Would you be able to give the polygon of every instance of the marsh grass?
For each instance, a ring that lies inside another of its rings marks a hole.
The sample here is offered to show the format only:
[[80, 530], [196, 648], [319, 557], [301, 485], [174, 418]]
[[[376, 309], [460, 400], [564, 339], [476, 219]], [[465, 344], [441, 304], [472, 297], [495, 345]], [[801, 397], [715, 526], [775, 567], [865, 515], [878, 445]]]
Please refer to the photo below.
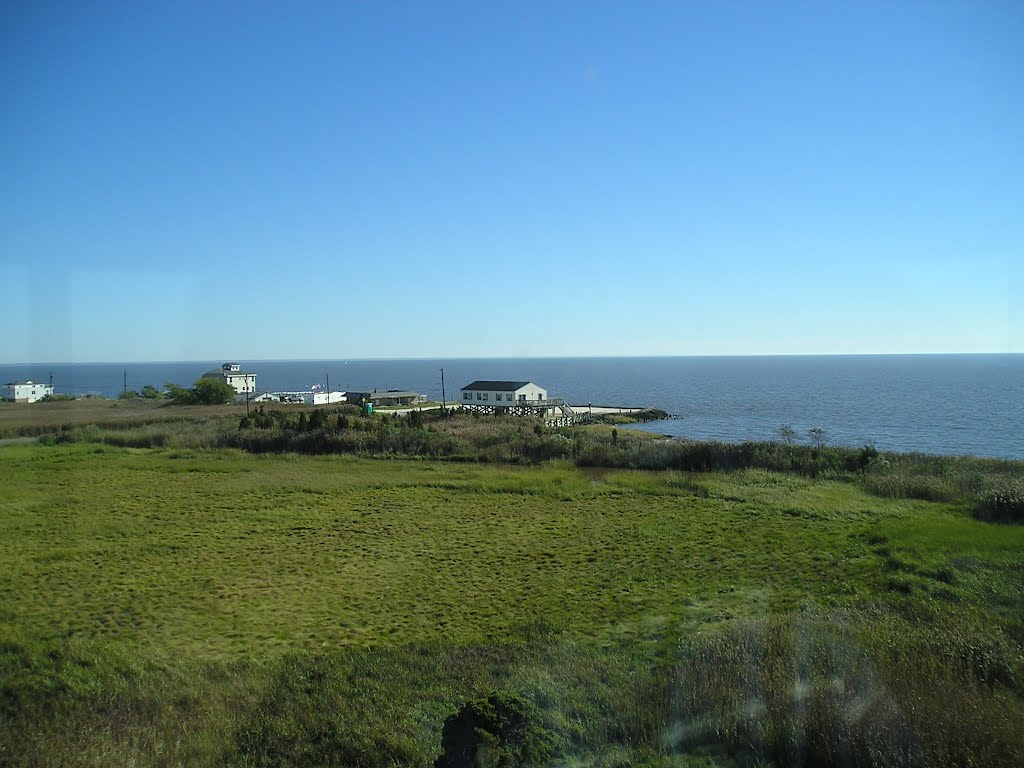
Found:
[[[4, 473], [0, 491], [0, 762], [17, 765], [429, 765], [440, 749], [440, 726], [464, 702], [502, 688], [530, 698], [557, 730], [569, 761], [595, 765], [690, 764], [1012, 765], [1021, 763], [1024, 530], [975, 520], [962, 503], [874, 495], [853, 482], [752, 468], [727, 473], [577, 468], [571, 457], [537, 467], [337, 456], [276, 455], [197, 447], [142, 449], [94, 443], [0, 447]], [[992, 481], [984, 472], [954, 487]], [[507, 426], [480, 426], [482, 439]]]
[[975, 512], [977, 516], [983, 519], [997, 522], [1014, 523], [1024, 522], [1024, 479], [999, 477], [987, 484], [984, 490], [980, 493]]
[[0, 439], [30, 436], [55, 435], [65, 432], [73, 432], [76, 428], [92, 426], [111, 431], [127, 431], [146, 426], [164, 425], [170, 434], [176, 433], [186, 425], [194, 425], [228, 416], [237, 417], [245, 412], [244, 404], [217, 406], [178, 406], [165, 401], [133, 400], [124, 401], [99, 398], [88, 398], [81, 400], [9, 404], [0, 408]]
[[759, 469], [777, 473], [854, 482], [878, 497], [958, 503], [971, 507], [981, 519], [1018, 523], [1023, 517], [1024, 462], [915, 454], [881, 454], [868, 444], [859, 448], [826, 445], [804, 446], [773, 442], [724, 443], [665, 440], [651, 434], [597, 424], [550, 430], [537, 420], [456, 413], [446, 417], [437, 411], [417, 412], [402, 416], [385, 413], [363, 419], [354, 407], [271, 409], [255, 408], [248, 417], [240, 406], [181, 406], [148, 402], [84, 402], [32, 404], [32, 410], [9, 408], [0, 413], [0, 435], [39, 435], [44, 443], [94, 443], [137, 448], [238, 448], [254, 454], [275, 453], [408, 457], [497, 464], [530, 464], [566, 461], [580, 467], [707, 473]]

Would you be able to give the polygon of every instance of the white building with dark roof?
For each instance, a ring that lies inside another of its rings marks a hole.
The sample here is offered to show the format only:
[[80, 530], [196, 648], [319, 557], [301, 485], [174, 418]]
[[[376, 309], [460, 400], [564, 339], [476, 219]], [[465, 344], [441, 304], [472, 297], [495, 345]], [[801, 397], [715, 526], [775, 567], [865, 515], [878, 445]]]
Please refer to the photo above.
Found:
[[529, 381], [500, 381], [478, 380], [462, 388], [460, 392], [460, 403], [466, 406], [472, 405], [486, 406], [496, 408], [512, 408], [518, 404], [530, 402], [544, 401], [548, 399], [548, 391]]
[[53, 387], [48, 384], [29, 381], [16, 381], [8, 383], [3, 387], [2, 394], [2, 399], [8, 401], [33, 403], [49, 395], [53, 395]]
[[477, 380], [461, 389], [457, 405], [471, 412], [497, 415], [542, 418], [548, 424], [554, 426], [565, 426], [588, 419], [589, 415], [578, 414], [562, 399], [549, 397], [547, 390], [530, 381], [507, 381]]
[[210, 378], [221, 379], [233, 387], [239, 395], [254, 394], [256, 390], [256, 373], [242, 371], [239, 363], [224, 363], [220, 369], [207, 372], [203, 374], [203, 378]]

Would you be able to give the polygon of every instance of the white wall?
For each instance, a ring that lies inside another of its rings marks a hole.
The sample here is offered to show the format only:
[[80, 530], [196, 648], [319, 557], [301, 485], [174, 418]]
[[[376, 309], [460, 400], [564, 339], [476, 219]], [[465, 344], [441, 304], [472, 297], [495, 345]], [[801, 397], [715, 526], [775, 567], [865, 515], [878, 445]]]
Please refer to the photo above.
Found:
[[240, 374], [226, 373], [225, 379], [238, 393], [245, 394], [246, 392], [255, 393], [255, 384], [256, 374]]
[[327, 393], [327, 392], [313, 394], [313, 405], [322, 405], [346, 402], [345, 392], [341, 391]]
[[[535, 401], [539, 399], [547, 399], [548, 395], [546, 390], [534, 384], [530, 383], [512, 392], [504, 391], [500, 392], [490, 391], [485, 392], [476, 390], [460, 390], [459, 402], [476, 405], [497, 405], [509, 408], [519, 402], [521, 395], [525, 395], [527, 401]], [[510, 393], [513, 399], [507, 398]], [[465, 399], [468, 393], [470, 399]]]
[[3, 399], [19, 402], [35, 402], [41, 399], [45, 396], [53, 393], [53, 389], [47, 384], [34, 382], [27, 384], [8, 384], [3, 387]]
[[513, 395], [514, 400], [519, 400], [521, 395], [526, 395], [526, 401], [542, 399], [547, 399], [548, 395], [547, 390], [540, 387], [532, 383], [530, 383], [525, 386], [517, 390]]

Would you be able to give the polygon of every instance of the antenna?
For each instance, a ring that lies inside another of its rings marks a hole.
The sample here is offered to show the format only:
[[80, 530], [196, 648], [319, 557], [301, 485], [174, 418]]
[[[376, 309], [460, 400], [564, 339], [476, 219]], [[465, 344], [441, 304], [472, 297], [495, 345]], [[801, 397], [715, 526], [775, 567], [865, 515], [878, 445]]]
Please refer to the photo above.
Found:
[[445, 392], [444, 375], [444, 371], [443, 367], [440, 369], [441, 373], [442, 399], [442, 413], [446, 415], [446, 399]]

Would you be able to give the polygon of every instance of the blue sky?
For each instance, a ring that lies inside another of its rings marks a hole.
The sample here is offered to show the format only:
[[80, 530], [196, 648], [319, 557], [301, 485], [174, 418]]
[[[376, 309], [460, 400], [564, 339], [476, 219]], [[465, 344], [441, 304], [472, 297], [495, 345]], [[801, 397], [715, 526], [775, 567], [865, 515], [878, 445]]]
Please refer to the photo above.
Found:
[[1024, 352], [1024, 3], [933, 2], [237, 3], [4, 3], [0, 10], [0, 306], [5, 308], [0, 363], [175, 360], [481, 356]]

